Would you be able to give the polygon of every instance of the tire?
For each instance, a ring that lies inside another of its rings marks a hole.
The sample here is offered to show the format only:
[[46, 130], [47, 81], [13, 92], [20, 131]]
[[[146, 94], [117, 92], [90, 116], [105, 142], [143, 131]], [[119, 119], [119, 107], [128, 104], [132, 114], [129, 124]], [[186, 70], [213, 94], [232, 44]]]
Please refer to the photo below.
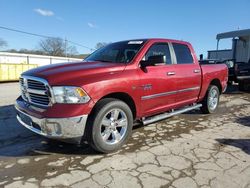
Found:
[[202, 104], [201, 111], [205, 114], [210, 114], [215, 113], [217, 109], [219, 104], [219, 100], [220, 94], [218, 87], [214, 85], [210, 85], [208, 88], [205, 98], [203, 99]]
[[122, 101], [115, 99], [110, 98], [106, 98], [98, 102], [97, 106], [95, 107], [94, 111], [89, 120], [85, 132], [87, 136], [87, 140], [90, 145], [97, 151], [103, 153], [108, 153], [113, 152], [121, 148], [126, 142], [130, 136], [132, 132], [133, 122], [133, 116], [131, 110], [127, 104]]

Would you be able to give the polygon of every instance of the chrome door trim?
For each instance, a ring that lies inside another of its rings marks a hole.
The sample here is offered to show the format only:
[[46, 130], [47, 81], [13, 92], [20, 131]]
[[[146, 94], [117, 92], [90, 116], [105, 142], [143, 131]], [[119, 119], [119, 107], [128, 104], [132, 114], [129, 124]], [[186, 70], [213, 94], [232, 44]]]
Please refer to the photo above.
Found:
[[199, 90], [201, 88], [198, 86], [196, 87], [188, 88], [174, 91], [159, 93], [151, 95], [143, 96], [142, 95], [141, 100], [146, 100], [160, 97], [167, 96], [179, 93], [191, 91], [195, 90]]

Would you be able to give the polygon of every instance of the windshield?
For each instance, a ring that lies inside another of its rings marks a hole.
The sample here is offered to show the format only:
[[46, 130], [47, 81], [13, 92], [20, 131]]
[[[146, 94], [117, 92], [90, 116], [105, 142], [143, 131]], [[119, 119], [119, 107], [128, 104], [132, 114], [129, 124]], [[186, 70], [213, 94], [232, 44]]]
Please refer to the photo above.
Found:
[[87, 57], [84, 61], [95, 61], [108, 62], [127, 63], [131, 61], [132, 60], [143, 45], [145, 42], [145, 40], [134, 40], [130, 41], [126, 41], [114, 43], [108, 45], [102, 48], [97, 50]]

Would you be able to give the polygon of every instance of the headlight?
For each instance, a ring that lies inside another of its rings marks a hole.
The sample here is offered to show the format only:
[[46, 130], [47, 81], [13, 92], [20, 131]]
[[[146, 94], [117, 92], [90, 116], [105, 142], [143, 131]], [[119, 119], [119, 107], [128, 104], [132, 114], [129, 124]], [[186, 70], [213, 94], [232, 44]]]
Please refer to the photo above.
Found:
[[83, 89], [79, 87], [69, 86], [54, 86], [56, 87], [52, 87], [53, 92], [55, 101], [57, 103], [87, 103], [90, 99], [90, 98]]

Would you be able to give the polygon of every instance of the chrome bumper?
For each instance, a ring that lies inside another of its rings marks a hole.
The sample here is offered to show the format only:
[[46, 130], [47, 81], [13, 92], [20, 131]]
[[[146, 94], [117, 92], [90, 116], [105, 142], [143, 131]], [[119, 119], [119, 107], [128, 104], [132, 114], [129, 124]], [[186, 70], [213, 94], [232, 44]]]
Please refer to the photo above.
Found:
[[82, 138], [83, 137], [86, 124], [88, 115], [84, 115], [80, 116], [65, 118], [44, 118], [40, 119], [23, 112], [16, 107], [15, 107], [17, 111], [17, 119], [23, 126], [32, 131], [40, 135], [53, 139], [61, 140], [61, 141], [73, 143], [80, 143]]

